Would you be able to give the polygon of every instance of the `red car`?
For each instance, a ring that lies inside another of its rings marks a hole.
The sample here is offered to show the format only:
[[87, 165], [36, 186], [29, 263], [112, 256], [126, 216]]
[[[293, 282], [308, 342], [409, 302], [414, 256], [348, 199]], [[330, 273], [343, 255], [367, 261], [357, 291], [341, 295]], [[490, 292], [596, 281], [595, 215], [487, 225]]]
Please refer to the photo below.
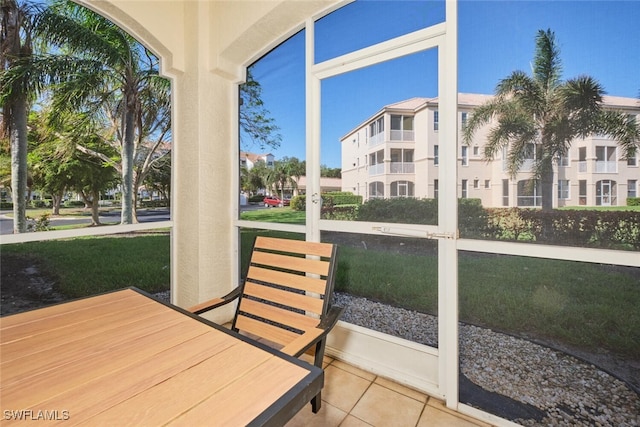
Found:
[[283, 200], [276, 196], [267, 196], [263, 199], [263, 203], [265, 207], [278, 207], [289, 206], [290, 204], [290, 199], [285, 198], [284, 200]]

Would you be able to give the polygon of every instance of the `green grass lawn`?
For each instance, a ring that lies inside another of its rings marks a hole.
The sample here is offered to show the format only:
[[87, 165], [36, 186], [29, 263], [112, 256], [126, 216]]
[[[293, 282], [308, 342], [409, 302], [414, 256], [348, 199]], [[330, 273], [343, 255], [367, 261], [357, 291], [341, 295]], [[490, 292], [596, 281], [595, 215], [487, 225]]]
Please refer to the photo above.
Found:
[[45, 273], [55, 278], [58, 290], [70, 298], [82, 297], [130, 286], [135, 286], [151, 293], [169, 289], [170, 279], [170, 245], [168, 233], [162, 234], [141, 235], [136, 237], [83, 237], [70, 240], [57, 240], [7, 245], [2, 246], [1, 256], [13, 254], [37, 258], [41, 263]]
[[306, 214], [304, 211], [296, 211], [288, 207], [283, 207], [281, 208], [274, 208], [254, 210], [241, 213], [240, 219], [245, 220], [272, 222], [296, 224], [305, 224]]

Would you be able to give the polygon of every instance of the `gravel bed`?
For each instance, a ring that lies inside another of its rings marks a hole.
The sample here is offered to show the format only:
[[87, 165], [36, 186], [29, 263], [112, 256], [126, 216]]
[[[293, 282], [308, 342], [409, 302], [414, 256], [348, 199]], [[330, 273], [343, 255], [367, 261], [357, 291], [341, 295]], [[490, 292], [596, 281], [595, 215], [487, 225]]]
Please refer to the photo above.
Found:
[[[624, 382], [586, 362], [562, 352], [518, 338], [475, 326], [460, 324], [460, 339], [461, 377], [470, 380], [461, 385], [461, 396], [468, 383], [473, 389], [475, 394], [482, 394], [480, 401], [498, 403], [489, 411], [522, 425], [535, 426], [640, 426], [640, 396]], [[345, 308], [344, 321], [431, 346], [437, 346], [437, 317], [393, 307], [366, 299], [335, 292], [334, 304]], [[536, 415], [518, 418], [518, 413], [526, 413]], [[465, 402], [484, 410], [489, 408]]]

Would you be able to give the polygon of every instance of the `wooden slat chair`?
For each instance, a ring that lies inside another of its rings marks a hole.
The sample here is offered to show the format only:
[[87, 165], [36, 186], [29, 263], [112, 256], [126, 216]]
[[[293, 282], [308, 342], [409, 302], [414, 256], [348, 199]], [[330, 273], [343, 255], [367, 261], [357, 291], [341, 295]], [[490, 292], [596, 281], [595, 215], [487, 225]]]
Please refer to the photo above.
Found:
[[[233, 330], [265, 339], [285, 353], [297, 357], [307, 352], [314, 356], [314, 364], [322, 369], [322, 365], [327, 335], [342, 314], [343, 308], [331, 306], [337, 262], [337, 245], [258, 236], [255, 240], [246, 279], [240, 286], [226, 296], [201, 303], [187, 310], [199, 314], [239, 299], [232, 325]], [[317, 413], [321, 406], [321, 397], [320, 393], [311, 400], [313, 413]]]

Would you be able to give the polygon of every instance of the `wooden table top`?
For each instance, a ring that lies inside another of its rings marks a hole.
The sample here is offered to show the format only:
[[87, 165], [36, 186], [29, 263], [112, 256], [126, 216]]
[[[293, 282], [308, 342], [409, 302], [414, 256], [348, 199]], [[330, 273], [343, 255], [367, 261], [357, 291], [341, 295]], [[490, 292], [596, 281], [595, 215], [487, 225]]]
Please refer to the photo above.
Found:
[[132, 288], [103, 295], [0, 318], [0, 425], [25, 424], [25, 419], [39, 425], [62, 425], [148, 426], [171, 425], [202, 426], [282, 425], [317, 394], [323, 386], [322, 370], [247, 339], [169, 305], [165, 305]]

